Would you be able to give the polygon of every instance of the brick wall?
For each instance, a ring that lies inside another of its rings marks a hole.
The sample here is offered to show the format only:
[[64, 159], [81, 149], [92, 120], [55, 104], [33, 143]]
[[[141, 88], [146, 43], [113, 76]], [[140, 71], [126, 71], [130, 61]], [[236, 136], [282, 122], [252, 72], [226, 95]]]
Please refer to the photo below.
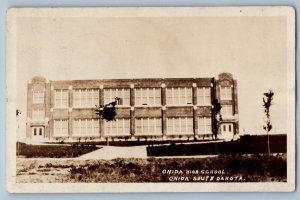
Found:
[[[229, 86], [233, 88], [233, 98], [229, 101], [221, 101], [221, 104], [229, 104], [233, 105], [233, 113], [238, 115], [237, 88], [237, 81], [233, 79], [231, 74], [225, 73], [221, 73], [216, 81], [214, 78], [187, 78], [157, 79], [124, 79], [102, 80], [82, 80], [50, 81], [50, 83], [46, 83], [46, 80], [40, 77], [32, 79], [32, 83], [28, 84], [27, 107], [27, 137], [31, 138], [31, 127], [38, 124], [31, 120], [32, 116], [32, 108], [39, 107], [45, 109], [45, 118], [50, 120], [45, 120], [44, 126], [45, 128], [45, 138], [52, 139], [53, 135], [53, 123], [55, 119], [68, 119], [68, 133], [70, 138], [72, 135], [74, 119], [96, 119], [100, 118], [94, 112], [95, 107], [87, 108], [74, 108], [73, 104], [74, 92], [75, 89], [99, 89], [99, 105], [104, 105], [104, 89], [126, 88], [130, 89], [130, 106], [126, 106], [116, 107], [117, 118], [129, 118], [131, 135], [135, 136], [135, 118], [148, 117], [162, 118], [162, 132], [161, 136], [166, 136], [166, 117], [193, 117], [193, 124], [194, 134], [198, 133], [198, 117], [202, 116], [211, 117], [212, 115], [212, 110], [211, 106], [201, 106], [197, 105], [197, 87], [211, 87], [211, 102], [215, 98], [220, 99], [220, 86]], [[170, 87], [188, 87], [192, 88], [192, 104], [183, 106], [170, 106], [166, 105], [166, 88]], [[161, 106], [152, 107], [142, 106], [135, 106], [135, 88], [161, 88]], [[54, 107], [54, 90], [61, 89], [68, 90], [69, 104], [68, 108], [58, 109]], [[37, 89], [45, 91], [45, 100], [44, 104], [36, 105], [32, 103], [32, 91]], [[104, 126], [103, 120], [99, 120], [99, 138], [103, 138]], [[230, 120], [235, 124], [235, 132], [238, 133], [238, 121], [234, 119]], [[214, 122], [212, 117], [212, 123]]]

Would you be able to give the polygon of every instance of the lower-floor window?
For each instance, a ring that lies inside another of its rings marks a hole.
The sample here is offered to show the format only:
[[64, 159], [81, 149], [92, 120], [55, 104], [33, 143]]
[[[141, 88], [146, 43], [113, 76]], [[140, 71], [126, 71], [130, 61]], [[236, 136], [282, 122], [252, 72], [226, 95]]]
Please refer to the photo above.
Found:
[[193, 118], [189, 117], [175, 117], [173, 118], [167, 118], [167, 134], [189, 134], [193, 133]]
[[111, 135], [118, 136], [118, 135], [122, 136], [126, 135], [130, 135], [130, 120], [128, 119], [123, 118], [119, 118], [114, 121], [108, 121], [110, 122], [104, 121], [104, 128], [105, 126], [104, 134], [107, 135]]
[[136, 134], [144, 134], [148, 135], [157, 134], [161, 134], [162, 132], [162, 127], [161, 118], [139, 118], [135, 120], [136, 132]]
[[198, 120], [198, 133], [201, 134], [211, 134], [212, 132], [211, 117], [199, 117]]
[[99, 126], [99, 119], [75, 119], [73, 123], [73, 136], [87, 137], [92, 136], [96, 136], [100, 135]]
[[43, 120], [45, 116], [45, 112], [44, 109], [33, 109], [32, 114], [32, 119], [35, 120]]
[[233, 109], [232, 105], [222, 105], [221, 112], [222, 116], [232, 116], [233, 114]]
[[59, 137], [62, 136], [68, 136], [68, 120], [54, 120], [54, 129], [53, 136]]

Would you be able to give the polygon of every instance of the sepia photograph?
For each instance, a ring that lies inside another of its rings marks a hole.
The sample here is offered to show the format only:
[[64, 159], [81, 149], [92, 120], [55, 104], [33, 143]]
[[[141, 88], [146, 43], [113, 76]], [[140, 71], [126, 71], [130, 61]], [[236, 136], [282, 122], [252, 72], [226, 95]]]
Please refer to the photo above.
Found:
[[6, 118], [7, 156], [6, 160], [7, 174], [7, 190], [14, 193], [105, 192], [288, 192], [295, 191], [295, 15], [293, 7], [214, 7], [152, 8], [10, 8], [7, 13], [7, 61], [6, 72], [7, 89]]

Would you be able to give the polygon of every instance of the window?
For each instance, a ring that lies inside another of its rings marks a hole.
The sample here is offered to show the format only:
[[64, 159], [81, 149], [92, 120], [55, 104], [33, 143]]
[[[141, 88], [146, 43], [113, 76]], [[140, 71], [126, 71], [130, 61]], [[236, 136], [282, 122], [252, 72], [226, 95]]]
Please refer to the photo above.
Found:
[[198, 120], [198, 130], [199, 134], [210, 134], [212, 133], [211, 118], [209, 117], [199, 117]]
[[189, 117], [182, 117], [178, 118], [167, 118], [167, 133], [170, 134], [189, 134], [193, 133], [193, 118]]
[[220, 99], [223, 100], [232, 100], [232, 88], [230, 87], [222, 87], [221, 85], [220, 90]]
[[33, 91], [33, 104], [43, 104], [44, 102], [44, 91]]
[[116, 119], [116, 121], [108, 121], [110, 122], [104, 121], [105, 131], [104, 129], [105, 135], [113, 135], [122, 136], [131, 135], [130, 132], [130, 120], [128, 119]]
[[161, 89], [159, 88], [139, 88], [135, 89], [135, 105], [161, 105]]
[[45, 116], [45, 112], [44, 109], [33, 109], [32, 114], [32, 119], [35, 120], [43, 120]]
[[75, 92], [74, 93], [73, 102], [74, 107], [94, 107], [99, 105], [99, 90], [97, 89], [77, 89], [73, 91]]
[[54, 120], [54, 131], [53, 136], [56, 137], [63, 137], [68, 136], [68, 120]]
[[166, 91], [167, 105], [179, 105], [192, 104], [192, 88], [188, 88], [184, 87], [185, 88], [167, 88]]
[[42, 136], [43, 129], [41, 128], [39, 128], [39, 136]]
[[210, 105], [211, 103], [211, 96], [210, 87], [204, 87], [200, 88], [197, 88], [197, 104], [200, 105]]
[[99, 126], [99, 119], [77, 119], [73, 121], [73, 136], [88, 137], [94, 136], [98, 136], [100, 135]]
[[222, 116], [232, 116], [233, 114], [232, 105], [222, 105], [221, 112]]
[[68, 106], [68, 90], [55, 90], [54, 97], [54, 106], [57, 108], [67, 108]]
[[136, 134], [142, 134], [146, 135], [161, 134], [162, 132], [162, 127], [161, 118], [139, 118], [135, 120], [136, 132]]
[[114, 101], [116, 97], [120, 98], [120, 100], [118, 100], [117, 105], [121, 105], [128, 106], [130, 105], [130, 90], [128, 89], [124, 89], [125, 88], [121, 89], [104, 89], [104, 104], [108, 104]]

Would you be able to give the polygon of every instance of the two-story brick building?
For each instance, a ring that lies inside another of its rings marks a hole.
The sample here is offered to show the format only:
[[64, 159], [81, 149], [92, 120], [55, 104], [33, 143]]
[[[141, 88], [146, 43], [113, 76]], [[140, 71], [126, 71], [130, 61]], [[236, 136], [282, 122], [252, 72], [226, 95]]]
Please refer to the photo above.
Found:
[[[96, 140], [100, 141], [111, 140], [159, 140], [174, 139], [191, 140], [195, 138], [200, 139], [211, 139], [213, 134], [213, 123], [217, 123], [212, 116], [212, 101], [217, 98], [222, 106], [221, 112], [222, 116], [222, 121], [219, 127], [219, 138], [230, 139], [239, 132], [238, 121], [237, 82], [230, 73], [222, 73], [216, 78], [181, 78], [151, 79], [121, 79], [99, 80], [78, 80], [48, 81], [42, 77], [34, 77], [28, 85], [27, 102], [27, 137], [33, 141], [48, 142], [62, 140], [68, 141], [87, 140]], [[113, 101], [116, 97], [120, 98], [116, 110], [117, 114], [116, 121], [107, 122], [95, 114], [95, 106], [104, 105]]]

